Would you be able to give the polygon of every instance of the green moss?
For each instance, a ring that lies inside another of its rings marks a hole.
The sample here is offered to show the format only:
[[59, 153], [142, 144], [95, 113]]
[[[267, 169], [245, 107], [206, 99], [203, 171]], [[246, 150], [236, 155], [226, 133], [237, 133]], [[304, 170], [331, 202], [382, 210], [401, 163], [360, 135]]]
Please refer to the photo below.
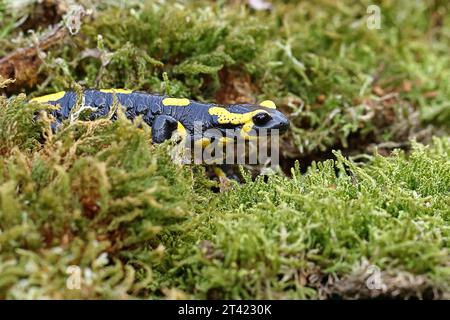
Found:
[[[195, 215], [185, 223], [186, 230], [196, 230], [195, 234], [178, 234], [170, 252], [171, 269], [161, 269], [161, 277], [171, 285], [181, 288], [196, 297], [249, 298], [299, 298], [318, 297], [323, 289], [330, 295], [334, 293], [340, 294], [336, 280], [349, 274], [364, 260], [381, 269], [385, 276], [392, 272], [407, 272], [415, 276], [424, 276], [430, 286], [447, 293], [449, 288], [448, 247], [448, 224], [450, 220], [450, 184], [449, 139], [436, 140], [433, 148], [416, 145], [410, 156], [398, 153], [389, 158], [375, 155], [369, 164], [361, 167], [337, 154], [338, 160], [314, 163], [303, 176], [297, 166], [293, 171], [293, 179], [273, 176], [266, 182], [262, 179], [250, 181], [218, 196], [207, 210]], [[399, 284], [387, 283], [390, 291]]]
[[[66, 123], [57, 135], [53, 135], [44, 119], [32, 121], [36, 105], [23, 103], [22, 99], [16, 99], [8, 103], [3, 99], [0, 105], [1, 132], [12, 144], [6, 144], [0, 163], [0, 237], [1, 257], [0, 296], [4, 298], [36, 297], [119, 297], [127, 290], [140, 285], [140, 281], [134, 279], [136, 271], [148, 269], [148, 263], [153, 261], [152, 248], [159, 244], [154, 239], [163, 226], [168, 229], [177, 226], [191, 208], [192, 200], [207, 195], [206, 191], [194, 193], [194, 182], [191, 169], [173, 164], [167, 151], [168, 145], [152, 147], [148, 126], [143, 129], [123, 118], [113, 124], [106, 120]], [[82, 292], [74, 293], [65, 288], [66, 268], [70, 265], [77, 265], [87, 272], [93, 272], [94, 283]], [[109, 290], [104, 277], [114, 278], [114, 285], [125, 281], [126, 290], [114, 293], [116, 288]], [[114, 264], [103, 270], [96, 270], [95, 263], [99, 256], [106, 257]], [[15, 122], [28, 125], [27, 129], [17, 130], [18, 126], [10, 124]], [[38, 134], [47, 132], [46, 142], [39, 142]], [[137, 267], [133, 268], [135, 257], [140, 255]], [[30, 147], [39, 149], [30, 153]]]
[[[300, 158], [301, 168], [296, 164], [289, 178], [279, 174], [247, 181], [219, 194], [211, 191], [213, 185], [202, 167], [179, 166], [171, 161], [172, 144], [152, 146], [148, 127], [139, 119], [133, 123], [121, 117], [114, 124], [107, 118], [85, 123], [83, 112], [77, 121], [67, 121], [56, 135], [51, 132], [45, 106], [26, 102], [25, 96], [0, 97], [0, 298], [179, 298], [290, 298], [419, 297], [448, 298], [449, 286], [450, 145], [448, 139], [450, 115], [449, 4], [445, 1], [381, 1], [381, 30], [366, 28], [368, 1], [352, 2], [309, 1], [274, 1], [271, 12], [257, 12], [235, 2], [206, 1], [125, 2], [120, 5], [94, 3], [78, 34], [47, 51], [39, 70], [38, 85], [29, 89], [27, 98], [73, 87], [121, 87], [225, 103], [244, 99], [251, 103], [271, 98], [290, 118], [293, 126], [283, 141], [283, 167], [288, 170]], [[42, 4], [33, 1], [24, 8], [14, 10], [0, 3], [0, 56], [33, 43], [35, 37], [24, 32], [34, 21], [36, 37], [45, 35], [45, 21], [30, 13]], [[83, 280], [81, 290], [67, 289], [68, 266], [80, 266]], [[365, 283], [372, 267], [381, 269], [384, 290], [369, 290]], [[387, 158], [392, 148], [412, 145], [412, 152], [396, 151]], [[432, 135], [442, 135], [429, 146], [410, 141], [430, 142]], [[367, 156], [379, 145], [379, 154]], [[0, 88], [8, 84], [0, 77]]]

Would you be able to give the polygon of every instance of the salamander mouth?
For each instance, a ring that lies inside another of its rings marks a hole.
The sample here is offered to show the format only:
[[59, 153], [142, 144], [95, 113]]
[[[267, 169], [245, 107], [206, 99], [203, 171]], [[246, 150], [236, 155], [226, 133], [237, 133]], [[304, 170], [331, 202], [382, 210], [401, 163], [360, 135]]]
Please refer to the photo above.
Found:
[[[285, 133], [289, 128], [290, 125], [288, 120], [286, 119], [274, 119], [265, 125], [261, 126], [254, 125], [251, 131], [253, 131], [255, 135], [262, 136], [281, 135]], [[248, 133], [251, 134], [251, 132]]]
[[255, 130], [259, 133], [257, 134], [261, 134], [264, 132], [268, 132], [266, 133], [270, 135], [273, 134], [282, 134], [286, 132], [289, 128], [289, 122], [287, 121], [279, 121], [275, 123], [270, 125], [270, 127], [255, 127]]

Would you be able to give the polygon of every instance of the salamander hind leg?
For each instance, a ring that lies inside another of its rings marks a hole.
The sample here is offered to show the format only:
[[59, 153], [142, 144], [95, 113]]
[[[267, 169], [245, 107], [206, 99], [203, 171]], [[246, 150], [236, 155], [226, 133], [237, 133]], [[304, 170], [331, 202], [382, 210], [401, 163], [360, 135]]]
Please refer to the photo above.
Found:
[[152, 126], [152, 139], [153, 143], [161, 143], [171, 138], [173, 131], [177, 130], [178, 124], [177, 120], [170, 116], [166, 115], [158, 115], [154, 120]]

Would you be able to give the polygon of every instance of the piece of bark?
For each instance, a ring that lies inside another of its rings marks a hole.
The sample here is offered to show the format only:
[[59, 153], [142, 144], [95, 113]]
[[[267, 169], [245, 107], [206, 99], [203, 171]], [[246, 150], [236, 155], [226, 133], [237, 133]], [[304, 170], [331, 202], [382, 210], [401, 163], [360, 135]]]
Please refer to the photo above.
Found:
[[20, 25], [20, 29], [24, 31], [33, 30], [38, 30], [42, 28], [46, 28], [48, 26], [56, 25], [62, 18], [66, 13], [68, 9], [68, 5], [67, 1], [59, 0], [41, 0], [39, 1], [35, 1], [31, 9], [27, 15], [26, 20]]
[[7, 88], [1, 89], [7, 93], [14, 92], [21, 88], [30, 88], [37, 84], [38, 80], [38, 69], [42, 62], [42, 61], [38, 53], [47, 50], [53, 46], [57, 45], [61, 45], [62, 41], [68, 34], [67, 30], [63, 25], [58, 25], [44, 38], [37, 44], [30, 47], [18, 49], [0, 59], [0, 75], [6, 79], [15, 79], [14, 84], [10, 85]]
[[221, 104], [244, 103], [255, 103], [254, 92], [256, 92], [256, 87], [252, 82], [251, 77], [247, 74], [242, 74], [236, 70], [232, 70], [225, 68], [219, 71], [220, 87], [216, 95], [216, 101]]

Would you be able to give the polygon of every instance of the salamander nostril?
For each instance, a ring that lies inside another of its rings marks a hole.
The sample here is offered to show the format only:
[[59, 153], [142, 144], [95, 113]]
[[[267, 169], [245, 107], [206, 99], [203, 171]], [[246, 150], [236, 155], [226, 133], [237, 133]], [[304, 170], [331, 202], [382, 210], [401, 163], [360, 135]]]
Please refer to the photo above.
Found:
[[283, 133], [287, 131], [290, 125], [288, 120], [287, 119], [283, 119], [281, 120], [280, 120], [276, 127], [276, 129], [280, 130], [280, 133]]

